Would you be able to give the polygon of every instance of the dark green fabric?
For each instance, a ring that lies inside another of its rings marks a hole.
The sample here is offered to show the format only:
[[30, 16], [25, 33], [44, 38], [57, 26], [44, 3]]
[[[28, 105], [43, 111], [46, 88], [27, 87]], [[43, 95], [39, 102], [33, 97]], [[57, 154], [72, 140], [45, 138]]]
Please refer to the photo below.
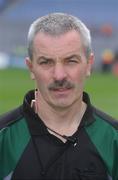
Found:
[[0, 179], [3, 179], [3, 177], [6, 177], [9, 173], [13, 171], [16, 166], [19, 159], [21, 155], [28, 143], [30, 138], [30, 136], [25, 119], [24, 119], [17, 121], [11, 125], [0, 131], [0, 146], [1, 144], [0, 151]]
[[118, 149], [118, 131], [110, 124], [99, 117], [95, 116], [96, 121], [90, 126], [87, 127], [86, 130], [91, 140], [97, 149], [104, 162], [107, 168], [108, 172], [108, 173], [113, 179], [114, 180], [118, 180], [118, 152], [116, 152], [116, 149]]

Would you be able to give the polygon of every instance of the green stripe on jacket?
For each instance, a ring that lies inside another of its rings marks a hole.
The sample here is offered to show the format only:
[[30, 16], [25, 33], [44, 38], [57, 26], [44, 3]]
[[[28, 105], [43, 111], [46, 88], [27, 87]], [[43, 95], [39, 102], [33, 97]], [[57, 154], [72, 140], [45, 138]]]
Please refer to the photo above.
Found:
[[118, 131], [111, 125], [99, 117], [95, 116], [95, 120], [96, 119], [94, 123], [86, 128], [86, 130], [91, 140], [97, 149], [107, 168], [108, 172], [108, 173], [113, 179], [114, 180], [118, 180]]
[[0, 146], [1, 144], [0, 151], [0, 180], [1, 180], [5, 177], [11, 172], [15, 169], [16, 166], [19, 159], [20, 159], [21, 155], [28, 143], [30, 139], [30, 135], [28, 129], [25, 119], [22, 119], [15, 122], [9, 126], [5, 128], [0, 131]]

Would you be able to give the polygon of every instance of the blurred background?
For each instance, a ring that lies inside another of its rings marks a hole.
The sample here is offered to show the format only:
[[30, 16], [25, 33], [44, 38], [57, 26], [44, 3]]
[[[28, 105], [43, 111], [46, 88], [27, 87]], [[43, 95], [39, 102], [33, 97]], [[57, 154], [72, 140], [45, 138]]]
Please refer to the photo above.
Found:
[[28, 72], [25, 65], [24, 59], [27, 55], [27, 33], [30, 25], [34, 20], [40, 16], [53, 12], [64, 12], [69, 13], [78, 17], [86, 24], [91, 31], [92, 39], [92, 44], [95, 55], [95, 61], [93, 69], [93, 74], [89, 80], [88, 78], [85, 90], [89, 92], [92, 99], [92, 103], [99, 108], [110, 114], [114, 117], [118, 118], [118, 1], [116, 0], [50, 0], [0, 0], [0, 114], [1, 114], [15, 107], [22, 103], [23, 96], [28, 90], [34, 88], [34, 84], [30, 79]]

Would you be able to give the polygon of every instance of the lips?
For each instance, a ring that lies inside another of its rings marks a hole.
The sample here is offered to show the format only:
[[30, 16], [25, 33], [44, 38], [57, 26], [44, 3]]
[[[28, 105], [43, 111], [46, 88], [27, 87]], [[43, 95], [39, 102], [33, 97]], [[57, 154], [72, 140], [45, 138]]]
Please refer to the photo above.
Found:
[[57, 91], [64, 91], [69, 89], [62, 88]]
[[52, 89], [52, 91], [61, 91], [59, 92], [70, 90], [72, 88], [54, 88], [56, 89]]
[[56, 89], [53, 89], [52, 92], [53, 93], [57, 96], [61, 97], [59, 96], [64, 97], [66, 96], [64, 95], [68, 95], [70, 92], [72, 88], [60, 88]]

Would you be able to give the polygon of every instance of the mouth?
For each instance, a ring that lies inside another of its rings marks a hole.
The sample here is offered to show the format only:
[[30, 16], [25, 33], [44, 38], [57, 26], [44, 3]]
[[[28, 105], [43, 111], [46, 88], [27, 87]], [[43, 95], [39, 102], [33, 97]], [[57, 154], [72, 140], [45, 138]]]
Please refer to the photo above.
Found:
[[73, 88], [58, 88], [50, 90], [56, 94], [62, 94], [60, 95], [65, 94], [66, 94], [70, 92], [72, 89]]
[[62, 91], [67, 91], [75, 87], [74, 86], [72, 83], [65, 80], [60, 80], [62, 81], [55, 81], [51, 84], [50, 84], [48, 88], [49, 88], [49, 90], [53, 91], [64, 92]]
[[53, 89], [53, 91], [63, 91], [71, 89], [72, 88], [55, 88], [57, 89]]

